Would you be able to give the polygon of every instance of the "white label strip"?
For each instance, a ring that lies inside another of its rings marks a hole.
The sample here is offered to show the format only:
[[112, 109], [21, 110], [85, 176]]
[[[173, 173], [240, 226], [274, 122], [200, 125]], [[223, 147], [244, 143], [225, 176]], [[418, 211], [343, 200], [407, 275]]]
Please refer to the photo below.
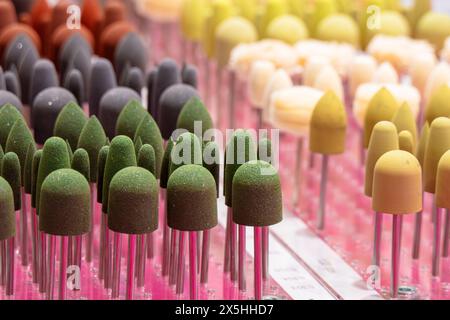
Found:
[[283, 222], [270, 228], [271, 232], [277, 237], [294, 253], [320, 278], [342, 299], [349, 300], [382, 299], [377, 291], [368, 288], [363, 278], [324, 241], [314, 234], [304, 222], [300, 218], [296, 217], [286, 211], [283, 218]]
[[[334, 296], [302, 266], [299, 263], [285, 247], [273, 236], [269, 234], [270, 252], [270, 261], [269, 265], [271, 277], [275, 280], [292, 299], [299, 300], [335, 300]], [[226, 208], [224, 204], [223, 197], [218, 202], [219, 208], [219, 222], [224, 228], [226, 225]], [[253, 232], [248, 228], [249, 232], [246, 233], [247, 237], [247, 253], [253, 257]]]

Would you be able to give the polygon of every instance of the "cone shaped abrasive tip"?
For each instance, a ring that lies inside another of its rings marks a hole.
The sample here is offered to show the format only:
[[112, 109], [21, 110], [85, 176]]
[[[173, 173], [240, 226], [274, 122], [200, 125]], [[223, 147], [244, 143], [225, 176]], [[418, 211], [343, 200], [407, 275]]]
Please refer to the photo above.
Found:
[[414, 149], [417, 143], [417, 127], [416, 120], [411, 110], [411, 109], [407, 103], [403, 103], [397, 111], [392, 120], [392, 121], [397, 128], [397, 132], [401, 132], [405, 130], [410, 132], [412, 136], [414, 145]]
[[82, 109], [74, 102], [70, 102], [63, 108], [59, 114], [55, 123], [54, 132], [54, 136], [61, 137], [61, 138], [69, 141], [70, 146], [72, 150], [76, 150], [80, 134], [87, 121], [86, 117]]
[[89, 156], [90, 170], [90, 177], [89, 181], [93, 183], [97, 181], [98, 161], [98, 156], [101, 148], [105, 145], [106, 141], [106, 135], [102, 126], [96, 116], [92, 116], [86, 123], [81, 131], [79, 138], [77, 147], [82, 148], [86, 150]]
[[155, 151], [156, 161], [156, 173], [155, 177], [158, 178], [160, 177], [163, 156], [164, 152], [163, 141], [159, 127], [150, 114], [146, 114], [138, 126], [134, 137], [135, 141], [137, 137], [141, 138], [143, 144], [149, 144], [153, 147]]
[[135, 136], [136, 131], [140, 123], [144, 117], [147, 113], [139, 101], [140, 100], [134, 100], [129, 101], [120, 113], [117, 119], [116, 127], [115, 129], [116, 135], [125, 135], [133, 139]]
[[328, 91], [324, 95], [318, 102], [313, 111], [310, 124], [310, 148], [311, 152], [329, 155], [344, 153], [345, 149], [347, 123], [347, 114], [344, 106], [340, 100], [332, 91]]
[[391, 121], [396, 112], [398, 108], [397, 103], [394, 97], [386, 88], [382, 88], [376, 93], [369, 103], [367, 111], [364, 122], [364, 146], [367, 148], [369, 144], [373, 128], [378, 122], [383, 121]]
[[27, 153], [29, 144], [32, 143], [34, 144], [34, 140], [30, 131], [24, 119], [22, 118], [17, 119], [10, 131], [6, 144], [5, 152], [14, 152], [18, 157], [21, 165], [22, 187], [24, 184], [24, 180], [25, 176], [24, 173]]
[[[177, 124], [177, 129], [185, 129], [190, 132], [198, 135], [202, 135], [197, 138], [201, 139], [206, 131], [213, 128], [213, 122], [211, 117], [208, 111], [202, 102], [198, 97], [193, 97], [184, 105], [178, 117]], [[200, 126], [201, 124], [201, 128], [200, 132], [195, 132], [195, 126]]]

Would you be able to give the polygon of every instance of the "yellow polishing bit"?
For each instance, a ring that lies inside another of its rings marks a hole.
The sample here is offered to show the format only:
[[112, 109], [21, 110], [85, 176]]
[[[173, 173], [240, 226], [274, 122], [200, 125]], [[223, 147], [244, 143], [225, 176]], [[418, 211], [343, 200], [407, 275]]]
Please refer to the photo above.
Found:
[[359, 47], [360, 41], [360, 34], [358, 26], [354, 20], [350, 16], [342, 14], [335, 14], [329, 16], [321, 21], [318, 26], [316, 32], [316, 37], [321, 40], [328, 41], [335, 41], [341, 43], [347, 43], [351, 44], [356, 47]]
[[287, 5], [286, 0], [267, 0], [265, 4], [261, 18], [260, 17], [259, 31], [261, 38], [266, 37], [266, 31], [270, 23], [276, 18], [282, 15], [287, 14], [288, 10], [288, 6]]
[[396, 128], [394, 124], [388, 121], [381, 121], [376, 124], [373, 130], [372, 136], [370, 140], [366, 162], [365, 171], [365, 195], [371, 198], [372, 194], [373, 180], [373, 176], [374, 170], [376, 163], [381, 156], [387, 152], [399, 149], [399, 143]]
[[413, 140], [414, 151], [417, 143], [417, 126], [416, 121], [411, 109], [407, 103], [403, 103], [397, 111], [393, 117], [392, 122], [396, 125], [398, 133], [405, 130], [410, 132]]
[[332, 91], [327, 91], [316, 105], [312, 114], [310, 125], [310, 151], [316, 153], [328, 155], [344, 153], [345, 149], [347, 122], [347, 116], [345, 108], [342, 102]]
[[399, 149], [405, 151], [410, 152], [408, 153], [414, 154], [415, 147], [412, 134], [411, 135], [410, 131], [404, 130], [399, 133]]
[[205, 52], [209, 58], [214, 57], [215, 49], [215, 44], [216, 30], [219, 25], [225, 20], [233, 15], [235, 10], [231, 1], [229, 0], [214, 0], [211, 4], [210, 12], [204, 23], [203, 40], [203, 47]]
[[424, 164], [424, 179], [425, 191], [431, 193], [435, 194], [437, 168], [440, 159], [444, 153], [450, 149], [450, 119], [441, 117], [434, 120], [431, 125], [427, 144], [425, 153]]
[[392, 119], [398, 108], [397, 102], [390, 92], [386, 88], [382, 88], [382, 89], [378, 91], [369, 103], [367, 111], [365, 116], [364, 127], [364, 145], [366, 148], [368, 147], [373, 128], [377, 123], [384, 120], [389, 121]]
[[248, 43], [256, 41], [258, 36], [256, 29], [252, 23], [246, 19], [241, 17], [230, 17], [224, 21], [217, 27], [216, 34], [216, 47], [215, 52], [219, 67], [221, 68], [225, 67], [228, 63], [231, 51], [236, 46], [242, 43]]
[[413, 155], [408, 152], [398, 150], [394, 150], [386, 153], [380, 157], [375, 166], [374, 172], [372, 205], [374, 211], [396, 215], [407, 214], [419, 212], [422, 210], [422, 174], [420, 165], [418, 161]]
[[450, 117], [450, 87], [447, 85], [443, 85], [437, 89], [432, 95], [426, 110], [426, 121], [431, 124], [436, 118], [441, 117]]
[[367, 43], [371, 42], [370, 41], [375, 35], [380, 34], [394, 36], [409, 36], [411, 33], [409, 24], [406, 18], [399, 12], [386, 10], [381, 12], [379, 18], [380, 19], [378, 26], [375, 22], [375, 25], [367, 30]]
[[268, 26], [265, 34], [268, 38], [280, 40], [292, 45], [301, 40], [308, 38], [308, 31], [306, 26], [303, 21], [299, 18], [293, 15], [282, 15], [272, 20], [272, 21]]
[[435, 47], [436, 51], [442, 50], [446, 38], [450, 36], [450, 17], [447, 13], [428, 12], [420, 19], [417, 25], [416, 32], [416, 37], [420, 39], [424, 39], [428, 41]]
[[183, 33], [186, 38], [190, 40], [198, 42], [202, 40], [203, 36], [204, 28], [204, 24], [206, 19], [208, 15], [209, 7], [209, 0], [184, 0], [181, 9], [181, 16], [180, 21]]
[[312, 5], [313, 10], [311, 18], [309, 25], [311, 32], [311, 33], [315, 34], [317, 28], [321, 21], [327, 17], [337, 12], [337, 8], [335, 0], [316, 0], [313, 6]]
[[408, 17], [411, 27], [415, 35], [417, 25], [420, 20], [423, 16], [424, 15], [432, 9], [432, 0], [414, 0], [414, 4], [410, 10], [408, 12]]

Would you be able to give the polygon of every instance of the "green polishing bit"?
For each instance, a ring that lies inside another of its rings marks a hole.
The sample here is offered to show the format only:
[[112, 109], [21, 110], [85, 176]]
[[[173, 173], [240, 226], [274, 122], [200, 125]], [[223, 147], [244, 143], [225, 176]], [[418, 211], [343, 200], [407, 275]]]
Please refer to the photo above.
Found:
[[19, 159], [17, 155], [13, 152], [9, 152], [4, 155], [2, 166], [2, 175], [5, 179], [10, 185], [12, 189], [14, 197], [14, 208], [16, 211], [21, 209], [21, 168]]
[[68, 140], [72, 150], [76, 149], [81, 132], [87, 121], [86, 117], [82, 109], [74, 102], [69, 102], [61, 111], [58, 116], [55, 123], [54, 130], [54, 136], [60, 137]]
[[239, 168], [234, 175], [232, 187], [233, 191], [233, 198], [232, 202], [233, 214], [233, 221], [239, 225], [263, 227], [273, 225], [282, 221], [282, 195], [280, 179], [276, 169], [268, 163], [263, 161], [250, 161]]
[[66, 139], [65, 141], [67, 149], [69, 155], [69, 159], [71, 163], [72, 162], [73, 156], [73, 151], [71, 146], [68, 140]]
[[217, 197], [216, 184], [214, 178], [206, 168], [198, 165], [184, 165], [170, 175], [167, 188], [167, 214], [169, 227], [177, 230], [186, 231], [199, 231], [211, 229], [217, 225]]
[[32, 193], [32, 169], [33, 159], [36, 152], [36, 146], [34, 142], [33, 142], [29, 144], [26, 156], [24, 172], [24, 189], [25, 193], [30, 194]]
[[226, 148], [226, 159], [224, 171], [225, 191], [225, 202], [228, 207], [232, 207], [232, 183], [234, 175], [238, 168], [245, 163], [257, 159], [256, 150], [254, 143], [253, 137], [246, 131], [241, 129], [237, 129], [234, 133], [231, 139]]
[[78, 142], [78, 148], [82, 148], [86, 150], [89, 156], [90, 170], [90, 177], [89, 181], [92, 183], [96, 182], [97, 178], [98, 164], [98, 158], [100, 150], [106, 143], [106, 135], [104, 129], [99, 121], [96, 116], [91, 116], [81, 131], [80, 136]]
[[154, 175], [155, 175], [156, 158], [155, 153], [155, 152], [152, 146], [148, 144], [146, 144], [141, 147], [139, 151], [137, 160], [138, 162], [138, 166], [148, 170], [149, 171]]
[[10, 104], [6, 104], [1, 108], [0, 109], [0, 143], [4, 150], [5, 149], [8, 136], [12, 127], [18, 119], [23, 118], [21, 114], [17, 109], [17, 108]]
[[180, 167], [184, 165], [193, 164], [202, 165], [202, 148], [200, 142], [197, 137], [191, 133], [187, 132], [182, 134], [178, 137], [177, 141], [172, 150], [170, 158], [169, 177], [176, 170]]
[[156, 179], [148, 170], [138, 167], [129, 167], [119, 171], [113, 178], [110, 184], [109, 192], [108, 219], [108, 225], [111, 230], [126, 234], [145, 234], [157, 230], [158, 226], [158, 187]]
[[170, 156], [175, 143], [172, 139], [173, 138], [169, 138], [166, 147], [162, 161], [161, 166], [160, 183], [160, 187], [166, 189], [169, 176], [170, 164]]
[[16, 153], [19, 159], [21, 167], [21, 175], [22, 179], [21, 183], [22, 187], [24, 184], [24, 174], [26, 158], [27, 153], [29, 144], [34, 142], [33, 137], [24, 119], [22, 118], [17, 119], [12, 127], [6, 143], [5, 152], [12, 152]]
[[42, 156], [40, 161], [39, 166], [36, 185], [36, 202], [37, 214], [39, 214], [40, 204], [40, 196], [41, 188], [42, 184], [47, 176], [52, 172], [56, 170], [66, 168], [70, 168], [70, 158], [67, 146], [65, 141], [58, 137], [51, 137], [44, 144]]
[[104, 168], [105, 170], [106, 159], [109, 152], [109, 148], [111, 148], [107, 145], [101, 148], [98, 157], [97, 161], [98, 165], [97, 170], [97, 201], [98, 203], [102, 203], [103, 188]]
[[90, 169], [89, 156], [86, 150], [80, 148], [75, 151], [71, 164], [72, 169], [75, 170], [80, 173], [85, 177], [87, 181], [89, 181], [90, 173]]
[[137, 137], [134, 142], [134, 146], [136, 155], [137, 158], [139, 153], [139, 152], [143, 144], [142, 143], [142, 139], [139, 137]]
[[107, 156], [105, 165], [103, 181], [102, 209], [104, 213], [108, 213], [108, 206], [109, 186], [114, 175], [119, 171], [124, 168], [137, 165], [136, 157], [133, 142], [129, 137], [121, 135], [122, 136], [117, 136], [111, 141], [111, 145]]
[[32, 194], [31, 200], [31, 204], [33, 208], [36, 208], [37, 185], [37, 180], [39, 167], [43, 152], [41, 148], [40, 150], [37, 150], [33, 157], [32, 166], [32, 170], [31, 185], [32, 189], [31, 196]]
[[140, 137], [143, 144], [150, 144], [154, 148], [156, 157], [156, 178], [160, 177], [162, 159], [164, 150], [163, 145], [163, 140], [158, 126], [155, 121], [150, 114], [147, 113], [140, 123], [136, 131], [134, 138]]
[[91, 229], [90, 192], [89, 184], [82, 174], [72, 169], [59, 169], [49, 174], [42, 183], [40, 205], [39, 229], [48, 234], [62, 236], [72, 236], [87, 234]]
[[144, 117], [147, 113], [143, 107], [141, 103], [133, 99], [122, 109], [117, 120], [116, 127], [116, 135], [125, 135], [133, 139], [136, 131], [140, 123]]
[[0, 231], [0, 241], [8, 239], [15, 236], [15, 231], [16, 219], [14, 207], [14, 199], [13, 192], [10, 185], [4, 178], [0, 177]]
[[[177, 124], [177, 129], [185, 129], [188, 131], [197, 135], [200, 140], [204, 135], [205, 131], [213, 128], [213, 122], [210, 115], [208, 111], [200, 99], [196, 97], [193, 97], [185, 104], [180, 113], [178, 117]], [[201, 125], [201, 131], [195, 129], [196, 125]]]
[[264, 138], [259, 140], [258, 145], [258, 160], [261, 160], [271, 164], [273, 164], [273, 159], [272, 155], [273, 153], [271, 140], [266, 138]]
[[220, 150], [218, 144], [213, 141], [208, 142], [204, 145], [203, 152], [203, 166], [211, 173], [215, 180], [216, 184], [217, 197], [219, 197], [219, 189], [220, 167]]

